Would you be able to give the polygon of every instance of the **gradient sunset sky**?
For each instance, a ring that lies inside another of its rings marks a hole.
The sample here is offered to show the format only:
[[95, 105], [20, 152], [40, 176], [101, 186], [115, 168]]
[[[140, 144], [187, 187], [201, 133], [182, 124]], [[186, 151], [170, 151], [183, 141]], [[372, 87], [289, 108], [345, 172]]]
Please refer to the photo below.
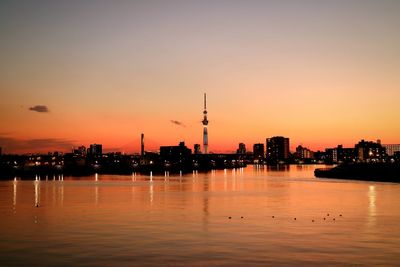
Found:
[[208, 94], [209, 130], [209, 150], [216, 152], [227, 152], [236, 150], [238, 142], [244, 142], [251, 151], [253, 143], [265, 142], [265, 138], [277, 135], [289, 137], [292, 149], [300, 144], [315, 150], [338, 145], [352, 146], [361, 139], [372, 140], [381, 139], [383, 143], [400, 143], [400, 1], [339, 0], [335, 1], [233, 1], [0, 1], [0, 145], [5, 153], [45, 152], [57, 150], [68, 151], [73, 146], [101, 143], [106, 151], [139, 152], [140, 133], [145, 133], [147, 150], [155, 150], [161, 145], [174, 145], [183, 140], [192, 148], [194, 143], [202, 143], [202, 126], [203, 92]]

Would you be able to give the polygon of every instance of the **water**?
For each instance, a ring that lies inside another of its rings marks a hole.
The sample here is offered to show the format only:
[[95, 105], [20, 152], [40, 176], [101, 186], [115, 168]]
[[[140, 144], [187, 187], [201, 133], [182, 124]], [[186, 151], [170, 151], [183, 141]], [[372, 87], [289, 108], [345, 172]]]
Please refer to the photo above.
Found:
[[209, 173], [195, 173], [187, 175], [139, 176], [98, 175], [84, 178], [60, 177], [38, 177], [38, 181], [0, 181], [0, 266], [155, 266], [207, 266], [211, 265], [238, 266], [260, 265], [267, 266], [368, 265], [398, 266], [400, 259], [400, 184], [318, 179], [313, 176], [314, 166], [294, 166], [277, 170], [249, 166], [244, 169], [214, 171]]

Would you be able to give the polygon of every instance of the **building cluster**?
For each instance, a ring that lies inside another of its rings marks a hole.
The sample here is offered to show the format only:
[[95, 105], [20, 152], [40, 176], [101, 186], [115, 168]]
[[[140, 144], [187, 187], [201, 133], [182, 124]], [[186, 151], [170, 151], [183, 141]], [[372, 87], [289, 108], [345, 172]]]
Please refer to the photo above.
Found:
[[72, 149], [72, 154], [82, 156], [88, 156], [86, 155], [95, 156], [100, 156], [103, 154], [102, 145], [100, 144], [92, 144], [87, 148], [83, 145]]
[[237, 150], [237, 154], [243, 155], [245, 161], [249, 163], [262, 164], [271, 164], [290, 163], [291, 156], [290, 152], [289, 143], [289, 138], [284, 137], [280, 136], [274, 136], [276, 137], [267, 138], [265, 143], [257, 143], [253, 145], [253, 152], [247, 152], [246, 147], [244, 143], [239, 143], [239, 146]]
[[323, 151], [313, 151], [308, 148], [301, 145], [297, 146], [293, 153], [290, 152], [289, 138], [277, 136], [266, 139], [265, 148], [263, 143], [258, 143], [253, 145], [253, 152], [246, 152], [244, 143], [240, 143], [236, 154], [246, 154], [246, 161], [252, 161], [258, 164], [262, 163], [267, 164], [294, 163], [318, 163], [331, 164], [357, 162], [396, 162], [400, 161], [400, 144], [381, 144], [380, 139], [375, 142], [362, 140], [352, 147], [346, 148], [341, 145], [333, 148], [327, 148]]
[[253, 151], [247, 151], [244, 143], [239, 144], [236, 153], [224, 154], [202, 152], [199, 144], [195, 144], [193, 151], [182, 142], [175, 146], [161, 146], [158, 153], [144, 151], [144, 135], [142, 135], [140, 154], [127, 155], [120, 152], [110, 153], [103, 153], [101, 144], [93, 144], [88, 147], [82, 146], [72, 149], [71, 153], [62, 153], [56, 152], [43, 155], [0, 155], [0, 173], [12, 175], [17, 174], [21, 176], [35, 173], [50, 174], [61, 173], [75, 175], [84, 175], [94, 173], [102, 173], [127, 174], [136, 171], [141, 172], [156, 171], [186, 172], [194, 170], [204, 170], [243, 167], [247, 164], [266, 164], [270, 165], [283, 164], [334, 164], [358, 162], [400, 162], [400, 144], [381, 144], [380, 141], [375, 142], [362, 140], [352, 147], [346, 148], [341, 145], [333, 148], [328, 148], [323, 151], [313, 151], [299, 144], [291, 154], [289, 138], [278, 136], [267, 138], [265, 143], [257, 143], [253, 145]]

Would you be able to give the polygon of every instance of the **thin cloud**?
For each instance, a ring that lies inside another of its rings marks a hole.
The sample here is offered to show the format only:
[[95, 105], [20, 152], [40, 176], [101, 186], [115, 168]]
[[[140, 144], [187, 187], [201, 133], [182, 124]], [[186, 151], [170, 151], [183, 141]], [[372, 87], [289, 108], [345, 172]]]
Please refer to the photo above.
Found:
[[174, 124], [182, 127], [186, 127], [186, 125], [182, 122], [175, 120], [170, 120], [170, 122]]
[[48, 107], [44, 105], [36, 105], [34, 106], [29, 108], [30, 111], [33, 111], [41, 113], [48, 113], [49, 111]]

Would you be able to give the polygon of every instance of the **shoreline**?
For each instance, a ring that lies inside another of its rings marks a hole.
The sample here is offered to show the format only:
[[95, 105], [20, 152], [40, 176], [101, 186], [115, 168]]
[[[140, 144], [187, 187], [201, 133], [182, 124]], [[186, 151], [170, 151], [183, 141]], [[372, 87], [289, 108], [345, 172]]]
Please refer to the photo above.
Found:
[[320, 178], [342, 179], [347, 180], [373, 181], [378, 182], [387, 182], [400, 183], [400, 164], [396, 163], [355, 163], [351, 164], [344, 164], [331, 168], [324, 168], [326, 169], [319, 168], [315, 169], [314, 173], [315, 177]]

